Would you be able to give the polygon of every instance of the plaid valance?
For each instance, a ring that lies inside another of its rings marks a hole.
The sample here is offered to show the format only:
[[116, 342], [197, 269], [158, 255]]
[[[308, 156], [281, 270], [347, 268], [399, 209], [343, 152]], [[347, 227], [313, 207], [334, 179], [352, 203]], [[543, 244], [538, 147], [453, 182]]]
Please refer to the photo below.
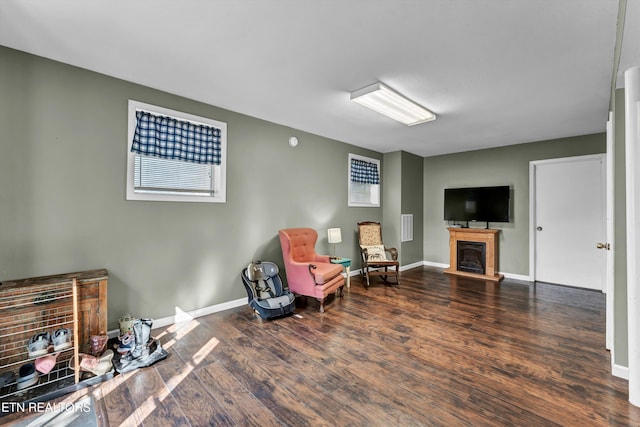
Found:
[[379, 184], [379, 173], [377, 164], [369, 162], [362, 160], [351, 158], [351, 182], [355, 183], [372, 184]]
[[179, 160], [203, 164], [221, 164], [221, 130], [213, 127], [153, 114], [140, 110], [135, 112], [137, 121], [131, 151], [139, 154], [167, 159]]

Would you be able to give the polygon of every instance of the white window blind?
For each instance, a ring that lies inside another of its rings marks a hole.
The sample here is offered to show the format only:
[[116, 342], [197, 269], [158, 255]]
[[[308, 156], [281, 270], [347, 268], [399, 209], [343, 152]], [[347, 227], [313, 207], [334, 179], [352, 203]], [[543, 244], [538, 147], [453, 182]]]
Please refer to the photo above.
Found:
[[134, 162], [134, 192], [160, 192], [168, 194], [199, 195], [208, 196], [213, 195], [212, 165], [192, 163], [188, 162], [136, 155]]

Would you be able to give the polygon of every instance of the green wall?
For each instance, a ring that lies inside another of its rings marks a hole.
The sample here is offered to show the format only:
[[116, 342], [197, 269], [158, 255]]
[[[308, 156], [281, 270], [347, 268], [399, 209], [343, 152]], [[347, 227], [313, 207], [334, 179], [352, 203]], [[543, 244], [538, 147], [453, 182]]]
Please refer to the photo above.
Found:
[[[402, 180], [401, 191], [402, 195], [401, 208], [401, 214], [413, 214], [413, 241], [401, 242], [402, 266], [424, 261], [423, 250], [423, 198], [423, 158], [403, 151], [402, 154]], [[401, 220], [398, 216], [398, 227], [401, 228]]]
[[[423, 211], [422, 190], [423, 158], [404, 151], [397, 151], [384, 154], [384, 185], [383, 192], [384, 196], [383, 217], [383, 240], [386, 246], [398, 248], [400, 265], [404, 266], [423, 261], [422, 249], [423, 245], [423, 232], [422, 225]], [[414, 240], [406, 242], [401, 242], [401, 214], [414, 214]]]
[[400, 244], [400, 229], [399, 222], [402, 199], [402, 194], [399, 190], [402, 185], [402, 161], [401, 152], [397, 151], [390, 153], [384, 153], [383, 172], [382, 196], [383, 216], [384, 220], [382, 226], [383, 241], [386, 247], [394, 247], [400, 251], [398, 255], [402, 266], [402, 256]]
[[[343, 242], [337, 246], [337, 254], [359, 260], [355, 223], [364, 219], [383, 221], [381, 208], [347, 208], [347, 169], [349, 152], [380, 159], [382, 154], [310, 134], [64, 64], [0, 47], [0, 221], [0, 280], [5, 280], [107, 267], [110, 274], [108, 298], [110, 329], [123, 313], [158, 318], [247, 297], [240, 280], [240, 271], [253, 259], [271, 260], [283, 265], [277, 233], [280, 228], [308, 226], [319, 231], [318, 252], [330, 253], [325, 230], [331, 227], [342, 227]], [[127, 102], [131, 99], [226, 122], [228, 126], [227, 204], [125, 201]], [[293, 134], [301, 140], [297, 148], [288, 147], [287, 140]]]
[[[529, 161], [601, 153], [606, 151], [606, 134], [595, 134], [476, 151], [424, 158], [424, 258], [428, 263], [449, 264], [449, 235], [447, 229], [448, 224], [443, 219], [443, 196], [445, 188], [480, 186], [509, 185], [512, 190], [512, 218], [510, 223], [491, 223], [489, 227], [501, 230], [499, 241], [499, 271], [506, 273], [529, 276]], [[478, 227], [484, 227], [486, 223], [479, 223]]]

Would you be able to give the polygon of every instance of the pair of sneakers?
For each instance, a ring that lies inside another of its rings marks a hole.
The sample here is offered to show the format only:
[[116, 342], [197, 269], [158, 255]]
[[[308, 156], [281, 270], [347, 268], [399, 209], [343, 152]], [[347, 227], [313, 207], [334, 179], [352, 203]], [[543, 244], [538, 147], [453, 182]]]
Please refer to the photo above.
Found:
[[30, 358], [33, 358], [46, 355], [48, 354], [51, 347], [53, 347], [53, 352], [58, 352], [72, 346], [72, 334], [70, 328], [59, 328], [52, 333], [52, 334], [47, 331], [40, 332], [29, 339], [28, 346], [28, 353]]

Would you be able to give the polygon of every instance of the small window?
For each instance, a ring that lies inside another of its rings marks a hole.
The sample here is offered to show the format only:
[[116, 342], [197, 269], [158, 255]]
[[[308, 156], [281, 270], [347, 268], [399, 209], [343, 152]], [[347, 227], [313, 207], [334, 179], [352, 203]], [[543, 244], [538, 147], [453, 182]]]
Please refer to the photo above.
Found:
[[348, 206], [353, 207], [380, 207], [380, 160], [357, 155], [349, 153], [348, 200]]
[[211, 202], [226, 203], [226, 123], [192, 115], [130, 100], [129, 105], [128, 155], [127, 178], [127, 200], [202, 202]]

